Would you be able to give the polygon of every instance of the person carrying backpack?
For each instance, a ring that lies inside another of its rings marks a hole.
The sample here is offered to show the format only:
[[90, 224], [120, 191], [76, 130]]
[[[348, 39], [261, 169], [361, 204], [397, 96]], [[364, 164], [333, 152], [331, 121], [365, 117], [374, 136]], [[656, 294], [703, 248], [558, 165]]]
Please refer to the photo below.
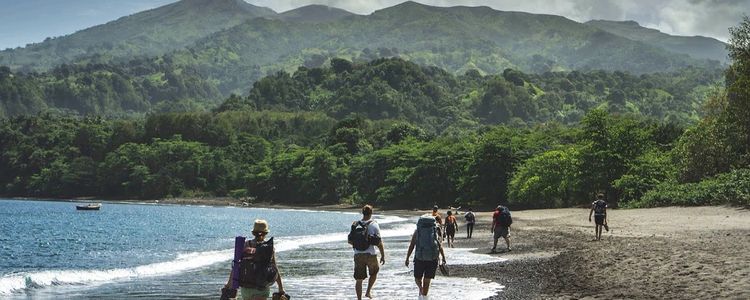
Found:
[[493, 215], [493, 220], [491, 232], [495, 233], [494, 234], [494, 242], [493, 247], [491, 250], [492, 253], [496, 253], [496, 249], [498, 240], [501, 236], [506, 241], [507, 251], [511, 251], [510, 234], [510, 227], [512, 223], [512, 219], [511, 214], [508, 208], [504, 206], [499, 205], [496, 209]]
[[446, 260], [442, 245], [438, 237], [438, 229], [436, 225], [435, 217], [428, 215], [420, 217], [417, 223], [417, 228], [413, 234], [410, 243], [407, 253], [405, 264], [408, 268], [412, 252], [416, 249], [414, 260], [414, 275], [416, 284], [419, 290], [419, 300], [428, 300], [428, 294], [431, 282], [435, 276], [438, 265], [438, 259], [442, 255], [442, 265], [446, 265]]
[[464, 216], [466, 223], [467, 235], [467, 237], [469, 240], [472, 236], [474, 226], [476, 218], [475, 219], [475, 215], [473, 212], [472, 208], [468, 208], [468, 211]]
[[601, 240], [602, 226], [607, 231], [609, 231], [607, 223], [607, 215], [606, 210], [608, 205], [604, 199], [604, 194], [600, 193], [597, 196], [597, 200], [592, 203], [591, 209], [589, 215], [589, 222], [591, 222], [591, 216], [593, 212], [595, 219], [595, 236], [596, 240]]
[[[273, 245], [273, 237], [266, 242], [265, 238], [269, 232], [269, 224], [264, 220], [255, 220], [252, 233], [255, 239], [246, 240], [240, 265], [239, 276], [241, 300], [260, 300], [270, 298], [271, 294], [270, 286], [276, 283], [278, 288], [278, 294], [285, 295], [281, 276], [276, 263], [275, 252]], [[232, 286], [233, 276], [233, 272], [230, 272], [230, 276], [225, 288], [228, 289]]]
[[384, 246], [380, 237], [380, 229], [378, 223], [372, 219], [373, 209], [371, 205], [365, 205], [362, 210], [363, 216], [361, 220], [353, 223], [347, 240], [354, 250], [354, 255], [355, 269], [354, 267], [355, 289], [358, 300], [362, 299], [362, 281], [369, 276], [368, 284], [365, 296], [372, 299], [371, 292], [379, 271], [379, 266], [375, 246], [378, 247], [380, 254], [380, 264], [385, 264]]

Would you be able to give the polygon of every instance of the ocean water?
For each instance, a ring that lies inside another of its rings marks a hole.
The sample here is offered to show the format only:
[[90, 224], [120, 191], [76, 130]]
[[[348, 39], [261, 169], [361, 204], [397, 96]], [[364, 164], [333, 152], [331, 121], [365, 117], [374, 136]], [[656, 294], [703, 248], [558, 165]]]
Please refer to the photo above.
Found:
[[[286, 291], [296, 299], [354, 299], [353, 261], [351, 248], [346, 241], [349, 225], [361, 216], [353, 213], [249, 208], [105, 203], [100, 211], [77, 211], [72, 202], [0, 200], [0, 299], [118, 299], [122, 298], [161, 299], [216, 299], [230, 272], [234, 238], [238, 235], [248, 235], [256, 218], [268, 220], [277, 251], [277, 257]], [[380, 225], [386, 248], [386, 265], [382, 267], [373, 293], [376, 299], [416, 299], [417, 293], [411, 270], [403, 265], [409, 238], [415, 227], [415, 218], [375, 215]], [[475, 278], [438, 277], [433, 282], [431, 290], [432, 299], [481, 299], [496, 294], [503, 286]], [[445, 249], [449, 264], [480, 264], [499, 260], [493, 256], [472, 253], [465, 249]]]

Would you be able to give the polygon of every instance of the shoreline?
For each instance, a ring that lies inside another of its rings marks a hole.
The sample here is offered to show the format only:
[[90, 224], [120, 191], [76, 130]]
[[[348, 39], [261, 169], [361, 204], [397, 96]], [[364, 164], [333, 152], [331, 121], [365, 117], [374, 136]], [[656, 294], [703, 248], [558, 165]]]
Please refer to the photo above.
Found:
[[[462, 215], [458, 215], [459, 229], [456, 234], [455, 248], [476, 248], [473, 252], [505, 258], [507, 261], [475, 265], [448, 264], [452, 277], [477, 278], [495, 282], [505, 287], [495, 295], [486, 299], [533, 299], [624, 298], [647, 299], [721, 298], [744, 299], [750, 298], [750, 224], [750, 210], [723, 206], [702, 207], [672, 207], [641, 209], [618, 209], [609, 211], [610, 232], [602, 233], [602, 241], [593, 241], [593, 223], [588, 223], [588, 209], [575, 208], [513, 211], [514, 222], [511, 231], [512, 251], [489, 254], [493, 239], [489, 231], [492, 212], [476, 212], [477, 220], [472, 239], [467, 239]], [[70, 202], [91, 202], [137, 204], [225, 206], [284, 209], [308, 209], [328, 211], [360, 212], [360, 205], [334, 205], [300, 206], [265, 204], [242, 206], [237, 199], [176, 198], [161, 200], [120, 200], [4, 198], [10, 200]], [[410, 218], [429, 212], [428, 210], [389, 210], [376, 208], [374, 213]], [[500, 238], [498, 249], [504, 248], [504, 241]], [[443, 216], [447, 209], [440, 209]], [[442, 278], [433, 284], [441, 284]]]
[[[750, 212], [746, 209], [721, 206], [704, 207], [672, 207], [643, 209], [609, 210], [610, 231], [603, 233], [601, 241], [594, 241], [593, 223], [588, 222], [588, 209], [552, 209], [513, 212], [514, 222], [511, 228], [512, 252], [493, 254], [509, 260], [481, 265], [451, 265], [451, 275], [480, 278], [497, 282], [505, 287], [501, 293], [487, 299], [577, 299], [584, 298], [607, 299], [746, 299], [750, 298], [750, 223]], [[483, 212], [478, 213], [473, 239], [465, 240], [465, 230], [457, 232], [456, 247], [478, 247], [477, 252], [488, 253], [493, 243], [488, 229], [491, 214]], [[500, 238], [498, 248], [503, 248], [505, 242]]]

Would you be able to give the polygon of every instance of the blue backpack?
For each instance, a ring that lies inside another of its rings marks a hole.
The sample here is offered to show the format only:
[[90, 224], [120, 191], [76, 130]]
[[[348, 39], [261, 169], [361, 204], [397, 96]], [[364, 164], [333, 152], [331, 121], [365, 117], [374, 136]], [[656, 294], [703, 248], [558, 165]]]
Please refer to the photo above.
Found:
[[417, 221], [416, 242], [416, 247], [415, 260], [426, 261], [431, 261], [439, 259], [439, 243], [437, 235], [435, 218], [431, 216], [423, 216]]

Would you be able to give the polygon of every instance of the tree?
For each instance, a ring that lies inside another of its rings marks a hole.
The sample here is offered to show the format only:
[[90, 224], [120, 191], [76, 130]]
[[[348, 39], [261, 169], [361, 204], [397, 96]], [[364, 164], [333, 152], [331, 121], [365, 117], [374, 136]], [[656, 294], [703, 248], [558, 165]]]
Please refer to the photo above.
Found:
[[524, 161], [518, 168], [509, 184], [509, 202], [517, 207], [536, 208], [559, 207], [568, 207], [575, 204], [579, 204], [587, 199], [583, 196], [580, 178], [581, 171], [580, 166], [581, 161], [579, 150], [575, 147], [568, 147], [563, 149], [548, 151]]

